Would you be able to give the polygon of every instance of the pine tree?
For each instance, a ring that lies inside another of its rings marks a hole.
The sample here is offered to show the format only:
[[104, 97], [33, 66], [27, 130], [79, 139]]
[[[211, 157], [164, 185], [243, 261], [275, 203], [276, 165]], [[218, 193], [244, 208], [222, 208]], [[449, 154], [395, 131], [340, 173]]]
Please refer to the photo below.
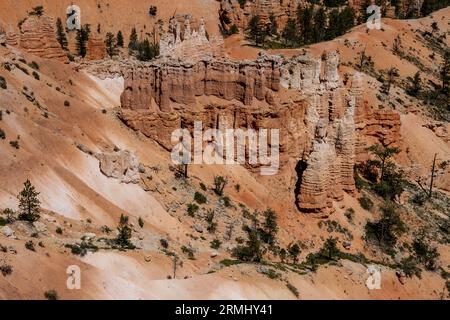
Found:
[[19, 219], [22, 220], [32, 222], [37, 221], [40, 217], [39, 212], [40, 214], [40, 201], [38, 198], [39, 192], [36, 191], [34, 187], [28, 179], [24, 184], [24, 189], [20, 192], [18, 196], [19, 202]]
[[314, 16], [314, 20], [313, 41], [316, 42], [320, 42], [324, 40], [325, 36], [325, 30], [326, 22], [327, 18], [325, 10], [321, 7], [320, 7]]
[[391, 67], [387, 72], [387, 78], [385, 79], [382, 87], [383, 91], [386, 95], [389, 95], [390, 89], [396, 78], [399, 76], [398, 69], [394, 67]]
[[263, 30], [264, 28], [262, 24], [261, 19], [259, 15], [254, 15], [251, 19], [248, 26], [248, 31], [250, 39], [257, 45], [263, 44], [265, 35]]
[[117, 36], [117, 46], [123, 48], [124, 46], [124, 40], [122, 32], [119, 29]]
[[442, 65], [440, 72], [442, 86], [441, 84], [441, 90], [444, 94], [449, 95], [450, 95], [450, 51], [447, 51], [444, 55], [444, 57]]
[[137, 33], [136, 28], [132, 28], [132, 29], [128, 46], [129, 50], [129, 53], [132, 54], [134, 50], [135, 51], [136, 51], [138, 47], [138, 37]]
[[340, 15], [338, 10], [337, 9], [333, 9], [328, 15], [328, 26], [326, 29], [326, 40], [331, 40], [337, 37], [338, 35], [338, 27], [340, 23]]
[[60, 18], [58, 18], [56, 22], [57, 41], [58, 41], [62, 49], [67, 50], [68, 43], [67, 39], [62, 22]]
[[270, 35], [278, 36], [278, 24], [275, 16], [273, 12], [271, 12], [269, 16], [270, 24]]
[[125, 216], [122, 214], [119, 221], [119, 225], [118, 225], [117, 229], [119, 233], [115, 240], [116, 243], [121, 247], [127, 249], [134, 249], [134, 245], [130, 242], [131, 236], [132, 238], [132, 231], [128, 224], [129, 218]]
[[116, 40], [113, 34], [109, 32], [106, 35], [105, 46], [106, 44], [106, 50], [109, 56], [112, 57], [117, 54], [117, 51]]
[[410, 82], [411, 80], [411, 85], [407, 88], [406, 92], [410, 95], [416, 97], [418, 96], [420, 90], [422, 85], [420, 76], [420, 72], [418, 70], [414, 76], [413, 78], [409, 78]]
[[296, 23], [294, 19], [289, 18], [282, 33], [282, 36], [286, 45], [292, 46], [296, 46], [298, 44], [297, 41], [297, 32]]
[[314, 29], [313, 31], [314, 8], [313, 4], [304, 8], [303, 8], [301, 4], [298, 6], [297, 13], [297, 22], [300, 27], [301, 32], [300, 37], [301, 42], [304, 44], [308, 44], [312, 43], [313, 39]]
[[77, 29], [76, 42], [77, 52], [79, 56], [84, 57], [86, 56], [87, 50], [87, 42], [89, 38], [90, 30], [90, 25], [87, 24], [78, 30]]

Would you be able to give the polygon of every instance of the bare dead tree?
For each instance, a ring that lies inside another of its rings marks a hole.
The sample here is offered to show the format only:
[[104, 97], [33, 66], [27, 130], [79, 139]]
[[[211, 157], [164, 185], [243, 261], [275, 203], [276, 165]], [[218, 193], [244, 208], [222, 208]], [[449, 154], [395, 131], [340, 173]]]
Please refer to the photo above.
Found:
[[430, 183], [427, 189], [422, 184], [419, 178], [418, 180], [417, 181], [417, 182], [419, 186], [425, 193], [427, 197], [427, 199], [430, 199], [432, 196], [433, 187], [435, 175], [436, 162], [437, 154], [435, 154], [434, 157], [432, 166], [431, 171]]

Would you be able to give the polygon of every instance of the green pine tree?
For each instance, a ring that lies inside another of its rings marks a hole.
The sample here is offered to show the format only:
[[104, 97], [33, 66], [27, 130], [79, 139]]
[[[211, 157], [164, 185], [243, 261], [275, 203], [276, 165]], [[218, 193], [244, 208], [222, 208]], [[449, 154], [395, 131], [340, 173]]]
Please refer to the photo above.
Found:
[[106, 35], [105, 43], [106, 47], [106, 50], [109, 56], [112, 57], [117, 54], [117, 43], [116, 39], [112, 33], [108, 32]]
[[86, 56], [87, 50], [87, 42], [89, 39], [90, 29], [90, 25], [87, 24], [78, 30], [77, 29], [76, 42], [77, 52], [79, 56], [84, 57]]
[[138, 46], [138, 37], [137, 33], [136, 28], [132, 28], [132, 29], [128, 46], [129, 50], [130, 55], [131, 54], [135, 51], [137, 50]]
[[38, 198], [39, 192], [37, 192], [35, 188], [28, 179], [24, 184], [24, 189], [20, 192], [18, 196], [19, 202], [19, 219], [22, 220], [32, 222], [37, 221], [40, 217], [39, 212], [40, 214], [40, 201]]
[[122, 32], [119, 29], [117, 36], [117, 46], [123, 48], [124, 46], [124, 40]]
[[64, 28], [62, 22], [60, 18], [58, 18], [56, 22], [56, 26], [57, 40], [62, 48], [65, 50], [67, 50], [68, 43]]

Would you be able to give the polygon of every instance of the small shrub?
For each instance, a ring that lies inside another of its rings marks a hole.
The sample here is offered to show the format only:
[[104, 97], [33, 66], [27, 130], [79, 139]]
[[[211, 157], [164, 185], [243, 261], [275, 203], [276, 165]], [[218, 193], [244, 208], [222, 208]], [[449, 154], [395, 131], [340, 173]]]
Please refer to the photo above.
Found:
[[6, 138], [6, 134], [0, 127], [0, 139], [5, 140]]
[[142, 228], [144, 227], [144, 221], [141, 216], [140, 218], [139, 216], [138, 223], [141, 229]]
[[37, 63], [34, 61], [33, 61], [27, 65], [33, 69], [38, 70], [39, 70], [39, 66], [38, 63]]
[[104, 233], [108, 234], [113, 231], [112, 230], [112, 229], [105, 225], [101, 227], [100, 230]]
[[70, 102], [67, 100], [64, 101], [64, 106], [66, 107], [70, 107]]
[[20, 150], [20, 146], [19, 141], [15, 140], [13, 141], [11, 141], [9, 142], [10, 146], [18, 150], [19, 148]]
[[199, 210], [199, 206], [195, 204], [191, 203], [190, 202], [187, 206], [187, 212], [189, 216], [194, 217], [196, 212]]
[[287, 281], [286, 285], [289, 290], [297, 297], [295, 298], [299, 298], [299, 292], [297, 288], [290, 283], [288, 282]]
[[214, 240], [210, 242], [210, 247], [213, 249], [217, 249], [215, 250], [219, 249], [222, 243], [218, 239], [214, 239]]
[[56, 233], [61, 235], [63, 232], [62, 228], [61, 227], [57, 227], [56, 229]]
[[5, 278], [7, 275], [11, 275], [13, 271], [13, 269], [11, 265], [7, 264], [2, 264], [0, 267], [0, 271]]
[[189, 259], [193, 260], [195, 258], [194, 254], [194, 250], [192, 249], [193, 248], [187, 247], [183, 245], [181, 248], [181, 251], [185, 254], [187, 254]]
[[223, 195], [223, 191], [228, 181], [227, 179], [221, 176], [215, 176], [214, 179], [214, 187], [213, 189], [214, 191], [218, 196], [222, 196]]
[[358, 201], [363, 209], [368, 210], [366, 211], [371, 211], [374, 205], [372, 200], [366, 196], [365, 195], [358, 199]]
[[349, 222], [352, 222], [354, 217], [355, 211], [353, 208], [348, 208], [345, 212], [344, 214], [346, 218], [347, 218]]
[[54, 290], [49, 290], [44, 293], [44, 297], [48, 300], [58, 300], [59, 298], [57, 292]]
[[241, 261], [237, 260], [225, 259], [221, 261], [220, 260], [220, 264], [224, 265], [226, 267], [233, 266], [231, 265], [236, 265], [241, 263]]
[[228, 196], [224, 196], [223, 198], [222, 196], [222, 199], [224, 206], [228, 208], [232, 206], [230, 198]]
[[205, 204], [207, 202], [207, 198], [201, 193], [200, 192], [196, 192], [194, 196], [194, 200], [199, 204]]
[[416, 276], [421, 279], [421, 274], [422, 270], [421, 269], [417, 267], [417, 263], [416, 259], [412, 256], [407, 257], [401, 260], [400, 265], [401, 270], [405, 273], [406, 276], [411, 277]]
[[5, 91], [7, 88], [7, 84], [6, 79], [2, 76], [0, 76], [0, 88], [4, 89]]
[[200, 181], [200, 185], [199, 183], [201, 190], [206, 191], [207, 191], [207, 188], [205, 184], [201, 182]]
[[30, 240], [25, 243], [25, 248], [31, 251], [35, 251], [35, 249], [33, 241]]
[[164, 249], [168, 249], [169, 245], [168, 241], [165, 239], [160, 239], [160, 243], [161, 245]]
[[35, 71], [32, 72], [33, 77], [37, 80], [40, 80], [40, 78], [39, 74]]

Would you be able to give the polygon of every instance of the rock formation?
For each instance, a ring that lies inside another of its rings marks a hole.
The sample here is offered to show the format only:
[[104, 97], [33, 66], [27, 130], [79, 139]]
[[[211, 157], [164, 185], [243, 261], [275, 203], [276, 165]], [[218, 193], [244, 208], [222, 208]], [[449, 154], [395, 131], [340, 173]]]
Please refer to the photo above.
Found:
[[182, 29], [181, 22], [174, 16], [170, 21], [168, 31], [162, 34], [160, 38], [160, 55], [163, 57], [168, 57], [182, 59], [196, 60], [215, 57], [220, 57], [224, 55], [224, 47], [223, 38], [219, 36], [216, 36], [208, 38], [204, 18], [201, 19], [197, 30], [191, 31], [191, 22], [189, 16], [184, 16], [183, 27]]
[[86, 51], [87, 53], [85, 58], [89, 60], [101, 60], [105, 58], [107, 54], [106, 53], [106, 45], [104, 41], [104, 40], [99, 37], [95, 37], [96, 36], [90, 36], [88, 41]]
[[[399, 139], [400, 118], [396, 112], [386, 110], [372, 109], [365, 100], [361, 74], [355, 73], [351, 89], [344, 88], [338, 72], [339, 56], [337, 52], [330, 52], [317, 59], [304, 54], [285, 60], [278, 56], [261, 55], [257, 60], [236, 62], [223, 59], [205, 59], [194, 62], [181, 62], [171, 59], [161, 59], [145, 64], [137, 64], [124, 72], [125, 89], [121, 96], [122, 106], [119, 116], [130, 127], [153, 139], [169, 151], [173, 147], [170, 133], [181, 127], [192, 131], [195, 121], [202, 121], [204, 129], [211, 128], [224, 129], [229, 128], [280, 129], [280, 165], [282, 172], [288, 163], [297, 162], [298, 181], [296, 191], [296, 202], [299, 209], [308, 212], [323, 212], [331, 208], [334, 200], [342, 200], [344, 192], [352, 193], [356, 191], [353, 175], [354, 165], [364, 160], [365, 150], [370, 142], [379, 141], [384, 144], [391, 144]], [[208, 97], [215, 97], [219, 104], [206, 102]], [[247, 165], [251, 171], [256, 167]]]
[[55, 24], [53, 18], [46, 16], [38, 16], [34, 15], [26, 18], [20, 27], [21, 31], [20, 36], [20, 47], [29, 53], [44, 58], [51, 59], [55, 59], [63, 62], [67, 61], [67, 56], [56, 39], [54, 26]]

